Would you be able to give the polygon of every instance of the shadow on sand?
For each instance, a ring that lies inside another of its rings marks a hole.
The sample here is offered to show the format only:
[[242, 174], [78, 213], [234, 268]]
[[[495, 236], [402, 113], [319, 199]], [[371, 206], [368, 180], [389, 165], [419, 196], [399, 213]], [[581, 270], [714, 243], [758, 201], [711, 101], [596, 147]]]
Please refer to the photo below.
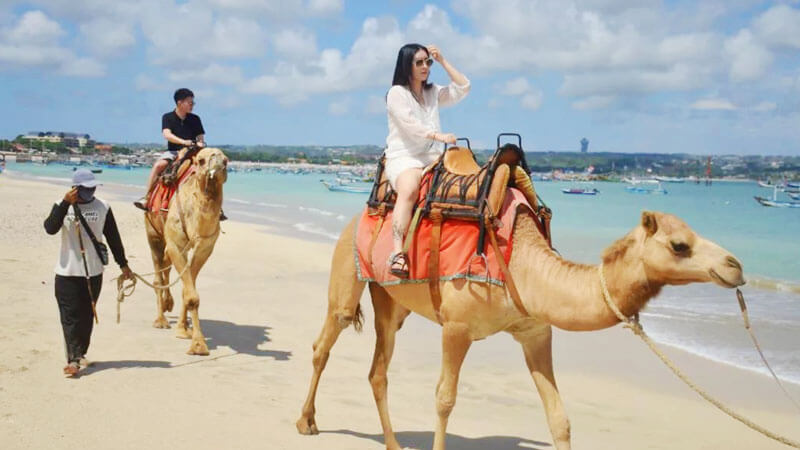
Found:
[[[541, 450], [552, 447], [549, 443], [508, 436], [491, 436], [475, 438], [468, 438], [448, 433], [446, 441], [448, 448], [463, 450], [513, 450], [526, 449]], [[412, 447], [416, 449], [432, 449], [434, 433], [427, 431], [407, 431], [405, 432], [398, 432], [394, 434], [402, 447]], [[368, 434], [347, 430], [333, 430], [331, 431], [320, 431], [320, 433], [342, 434], [364, 439], [369, 439], [382, 444], [384, 440], [383, 434]]]
[[85, 377], [104, 370], [115, 369], [151, 368], [158, 368], [167, 369], [172, 367], [171, 363], [166, 361], [129, 360], [122, 360], [118, 361], [96, 361], [92, 363], [90, 367], [80, 373], [79, 377]]
[[268, 326], [240, 325], [225, 321], [201, 319], [202, 330], [207, 339], [207, 344], [210, 351], [222, 346], [227, 346], [237, 353], [245, 354], [260, 357], [271, 357], [279, 361], [288, 361], [292, 355], [290, 351], [270, 350], [264, 350], [257, 348], [262, 344], [270, 342], [269, 332], [272, 328]]

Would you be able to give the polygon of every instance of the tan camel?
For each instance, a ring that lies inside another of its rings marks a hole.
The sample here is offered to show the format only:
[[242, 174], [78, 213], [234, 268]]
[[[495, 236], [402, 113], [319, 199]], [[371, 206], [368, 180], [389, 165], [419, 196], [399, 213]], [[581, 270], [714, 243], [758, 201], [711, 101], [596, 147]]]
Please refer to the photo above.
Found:
[[[168, 285], [171, 264], [181, 274], [183, 289], [183, 306], [176, 327], [176, 337], [193, 340], [187, 354], [208, 355], [209, 351], [202, 333], [198, 314], [199, 298], [195, 285], [197, 275], [212, 252], [220, 230], [219, 220], [223, 196], [223, 185], [227, 177], [227, 158], [220, 149], [204, 148], [193, 157], [195, 171], [178, 189], [172, 199], [167, 213], [145, 213], [145, 226], [156, 273], [156, 282], [163, 286]], [[172, 310], [174, 302], [169, 289], [157, 289], [157, 317], [152, 325], [156, 328], [171, 328], [163, 313]], [[187, 319], [187, 310], [191, 312], [192, 326], [190, 331]]]
[[[617, 324], [618, 320], [604, 301], [597, 267], [569, 262], [552, 252], [529, 216], [521, 214], [517, 220], [513, 241], [514, 247], [509, 267], [529, 317], [520, 314], [503, 287], [460, 280], [441, 282], [442, 354], [441, 374], [436, 390], [437, 421], [433, 450], [444, 450], [448, 418], [455, 404], [459, 371], [471, 343], [501, 331], [509, 332], [521, 345], [526, 362], [541, 397], [555, 446], [559, 450], [570, 449], [570, 426], [554, 379], [551, 350], [551, 326], [573, 331], [600, 330]], [[637, 312], [666, 285], [679, 285], [695, 282], [712, 282], [729, 289], [744, 283], [741, 265], [734, 256], [716, 244], [697, 235], [677, 217], [659, 212], [643, 212], [640, 224], [603, 252], [604, 275], [614, 302], [627, 317]], [[313, 346], [313, 373], [307, 398], [296, 426], [301, 434], [318, 434], [315, 418], [315, 394], [331, 349], [341, 331], [351, 323], [360, 325], [361, 317], [359, 302], [365, 283], [357, 280], [353, 249], [354, 219], [343, 232], [335, 249], [330, 279], [328, 313], [321, 333]], [[411, 310], [435, 322], [436, 317], [426, 284], [407, 284], [383, 287], [370, 282], [369, 288], [375, 312], [376, 346], [369, 376], [378, 410], [387, 450], [401, 449], [394, 435], [387, 407], [387, 371], [392, 355], [396, 333]]]

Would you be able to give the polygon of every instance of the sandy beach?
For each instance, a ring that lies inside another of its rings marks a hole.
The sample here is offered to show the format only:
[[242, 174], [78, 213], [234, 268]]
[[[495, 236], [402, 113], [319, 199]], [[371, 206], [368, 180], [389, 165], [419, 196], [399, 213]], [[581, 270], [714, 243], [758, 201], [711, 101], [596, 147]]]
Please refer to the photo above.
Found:
[[[78, 379], [65, 379], [60, 372], [64, 364], [63, 341], [53, 289], [53, 270], [60, 238], [46, 235], [41, 224], [54, 203], [62, 198], [67, 186], [0, 176], [0, 449], [76, 448], [93, 449], [383, 449], [381, 429], [367, 376], [375, 343], [368, 294], [361, 300], [366, 317], [364, 332], [344, 331], [333, 350], [317, 396], [318, 436], [300, 436], [294, 428], [311, 376], [311, 344], [319, 332], [327, 305], [327, 280], [333, 245], [288, 238], [262, 226], [233, 221], [225, 222], [213, 255], [199, 276], [200, 316], [211, 354], [206, 358], [185, 355], [189, 342], [175, 338], [173, 330], [154, 330], [155, 296], [143, 283], [122, 305], [122, 323], [116, 324], [116, 286], [110, 280], [120, 273], [113, 263], [107, 267], [89, 358], [96, 363]], [[729, 418], [685, 387], [637, 338], [619, 326], [599, 333], [554, 333], [555, 374], [572, 424], [573, 449], [787, 449]], [[518, 345], [507, 335], [498, 335], [474, 344], [461, 371], [458, 401], [449, 423], [448, 449], [552, 449], [542, 407]], [[400, 444], [414, 448], [431, 448], [435, 421], [434, 390], [439, 374], [439, 326], [412, 314], [400, 332], [389, 373], [389, 406]], [[668, 348], [664, 349], [699, 384], [753, 420], [795, 440], [800, 440], [800, 416], [769, 378]], [[153, 271], [141, 213], [102, 186], [97, 194], [112, 204], [132, 269], [140, 274]], [[800, 399], [800, 387], [788, 385], [793, 395]], [[179, 284], [172, 291], [180, 304]], [[169, 318], [174, 322], [178, 305]]]

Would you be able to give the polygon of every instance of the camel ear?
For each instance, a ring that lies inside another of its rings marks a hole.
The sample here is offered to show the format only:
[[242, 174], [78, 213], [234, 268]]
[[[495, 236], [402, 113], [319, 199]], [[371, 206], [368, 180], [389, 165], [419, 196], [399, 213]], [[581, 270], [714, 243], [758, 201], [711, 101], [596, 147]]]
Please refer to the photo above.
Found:
[[656, 217], [654, 213], [649, 211], [643, 211], [641, 218], [641, 225], [645, 230], [648, 236], [652, 236], [657, 232], [658, 228]]

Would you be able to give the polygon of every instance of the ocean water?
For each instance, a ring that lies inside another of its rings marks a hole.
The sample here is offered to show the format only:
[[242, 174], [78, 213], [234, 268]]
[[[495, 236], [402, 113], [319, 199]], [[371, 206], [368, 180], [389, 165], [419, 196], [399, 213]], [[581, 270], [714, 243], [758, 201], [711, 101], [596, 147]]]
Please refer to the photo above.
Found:
[[[743, 288], [754, 329], [769, 360], [780, 377], [787, 381], [800, 384], [800, 295], [796, 289], [800, 284], [800, 209], [765, 208], [754, 201], [753, 195], [771, 196], [772, 192], [752, 182], [716, 182], [710, 186], [687, 183], [662, 185], [670, 192], [666, 195], [647, 195], [628, 193], [623, 183], [580, 183], [581, 187], [595, 187], [601, 192], [596, 196], [564, 195], [560, 190], [572, 184], [559, 182], [538, 182], [535, 189], [554, 212], [552, 227], [554, 245], [566, 259], [597, 264], [602, 249], [637, 225], [643, 210], [661, 211], [677, 215], [698, 233], [731, 251], [743, 264], [749, 284]], [[265, 225], [279, 233], [314, 240], [333, 242], [347, 222], [363, 208], [367, 195], [330, 192], [319, 181], [334, 178], [326, 174], [287, 174], [260, 171], [230, 173], [225, 188], [225, 212], [232, 218]], [[641, 313], [645, 329], [658, 341], [716, 361], [767, 374], [743, 327], [734, 291], [707, 284], [667, 288]], [[106, 169], [97, 177], [117, 193], [132, 199], [140, 195], [150, 169]], [[71, 166], [19, 164], [9, 162], [6, 167], [10, 175], [30, 177], [65, 185], [73, 172]]]

